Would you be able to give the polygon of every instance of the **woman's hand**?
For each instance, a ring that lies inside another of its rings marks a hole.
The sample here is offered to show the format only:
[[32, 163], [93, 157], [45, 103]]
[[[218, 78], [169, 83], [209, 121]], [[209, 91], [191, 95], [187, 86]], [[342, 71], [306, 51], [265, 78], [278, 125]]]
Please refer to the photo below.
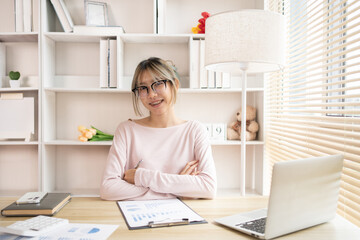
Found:
[[[198, 168], [199, 162], [198, 160], [195, 160], [188, 162], [185, 166], [183, 170], [178, 174], [181, 175], [193, 175], [195, 176], [199, 174], [201, 172], [196, 168]], [[196, 198], [189, 197], [185, 197], [181, 196], [179, 197], [183, 200], [187, 200], [194, 199]]]
[[194, 160], [189, 162], [185, 165], [185, 166], [183, 170], [178, 174], [180, 175], [198, 175], [200, 172], [197, 168], [199, 164], [199, 160]]
[[[179, 174], [180, 175], [198, 175], [200, 172], [197, 168], [199, 164], [199, 162], [198, 160], [194, 160], [187, 163], [184, 168]], [[134, 181], [136, 170], [137, 169], [130, 169], [124, 172], [124, 180], [129, 183], [131, 184], [135, 184], [135, 179]]]
[[129, 183], [131, 184], [135, 184], [135, 179], [134, 181], [136, 169], [130, 169], [126, 171], [125, 170], [124, 176], [124, 180]]

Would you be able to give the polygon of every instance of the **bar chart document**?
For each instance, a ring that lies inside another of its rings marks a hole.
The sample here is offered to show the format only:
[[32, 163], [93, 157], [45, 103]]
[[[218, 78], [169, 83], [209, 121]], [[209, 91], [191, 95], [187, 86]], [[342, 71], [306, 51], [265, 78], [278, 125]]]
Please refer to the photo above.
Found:
[[127, 224], [129, 229], [136, 229], [156, 227], [164, 227], [190, 224], [207, 223], [206, 220], [199, 215], [179, 199], [175, 198], [175, 199], [154, 200], [132, 201], [118, 201], [117, 203], [120, 210]]

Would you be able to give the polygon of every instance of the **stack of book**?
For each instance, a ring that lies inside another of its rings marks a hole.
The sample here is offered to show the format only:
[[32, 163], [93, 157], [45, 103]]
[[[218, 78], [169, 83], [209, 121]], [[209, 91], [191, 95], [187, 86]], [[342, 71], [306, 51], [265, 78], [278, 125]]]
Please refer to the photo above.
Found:
[[205, 65], [205, 39], [193, 39], [191, 47], [191, 69], [190, 84], [190, 88], [231, 88], [231, 77], [230, 73], [217, 72], [206, 70]]
[[[35, 18], [33, 22], [33, 16], [36, 17], [38, 8], [36, 0], [16, 0], [14, 1], [15, 13], [15, 31], [18, 32], [32, 32], [34, 28], [33, 24], [37, 22]], [[33, 15], [33, 11], [37, 11], [34, 13]]]
[[106, 39], [101, 39], [100, 42], [100, 87], [103, 88], [116, 88], [117, 86], [117, 40], [108, 38]]
[[18, 204], [14, 202], [8, 206], [1, 210], [1, 215], [6, 216], [29, 216], [46, 215], [51, 216], [55, 214], [63, 208], [71, 199], [71, 193], [48, 193], [41, 201], [40, 203]]
[[51, 2], [53, 5], [60, 22], [64, 30], [64, 32], [72, 32], [73, 30], [74, 25], [70, 14], [63, 0], [51, 0]]

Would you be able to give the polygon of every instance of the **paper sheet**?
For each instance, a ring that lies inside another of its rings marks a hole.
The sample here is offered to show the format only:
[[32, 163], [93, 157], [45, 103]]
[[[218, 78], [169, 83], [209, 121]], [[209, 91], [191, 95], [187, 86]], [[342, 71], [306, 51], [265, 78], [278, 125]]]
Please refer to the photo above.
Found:
[[150, 221], [159, 222], [167, 222], [178, 221], [185, 218], [189, 219], [190, 222], [202, 221], [206, 220], [200, 216], [180, 200], [178, 199], [166, 199], [164, 200], [155, 200], [133, 201], [119, 201], [117, 202], [129, 226], [133, 228], [140, 227], [147, 227]]
[[44, 240], [42, 239], [51, 240], [58, 240], [62, 239], [71, 240], [79, 239], [94, 240], [104, 240], [108, 238], [116, 229], [118, 225], [91, 224], [82, 224], [70, 223], [55, 230], [39, 236], [35, 237], [24, 237], [8, 234], [4, 234], [0, 233], [0, 240], [23, 240], [27, 239], [36, 240]]

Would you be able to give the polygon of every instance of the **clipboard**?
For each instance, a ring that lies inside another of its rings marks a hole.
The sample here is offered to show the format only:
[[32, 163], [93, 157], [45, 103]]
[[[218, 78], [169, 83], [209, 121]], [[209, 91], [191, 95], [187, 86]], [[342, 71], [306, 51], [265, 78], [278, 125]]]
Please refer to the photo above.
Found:
[[117, 201], [117, 206], [118, 206], [123, 217], [124, 218], [129, 230], [143, 229], [150, 228], [167, 227], [187, 225], [192, 224], [200, 224], [207, 223], [207, 221], [199, 215], [188, 206], [181, 200], [177, 198], [172, 199], [152, 200], [130, 201]]

